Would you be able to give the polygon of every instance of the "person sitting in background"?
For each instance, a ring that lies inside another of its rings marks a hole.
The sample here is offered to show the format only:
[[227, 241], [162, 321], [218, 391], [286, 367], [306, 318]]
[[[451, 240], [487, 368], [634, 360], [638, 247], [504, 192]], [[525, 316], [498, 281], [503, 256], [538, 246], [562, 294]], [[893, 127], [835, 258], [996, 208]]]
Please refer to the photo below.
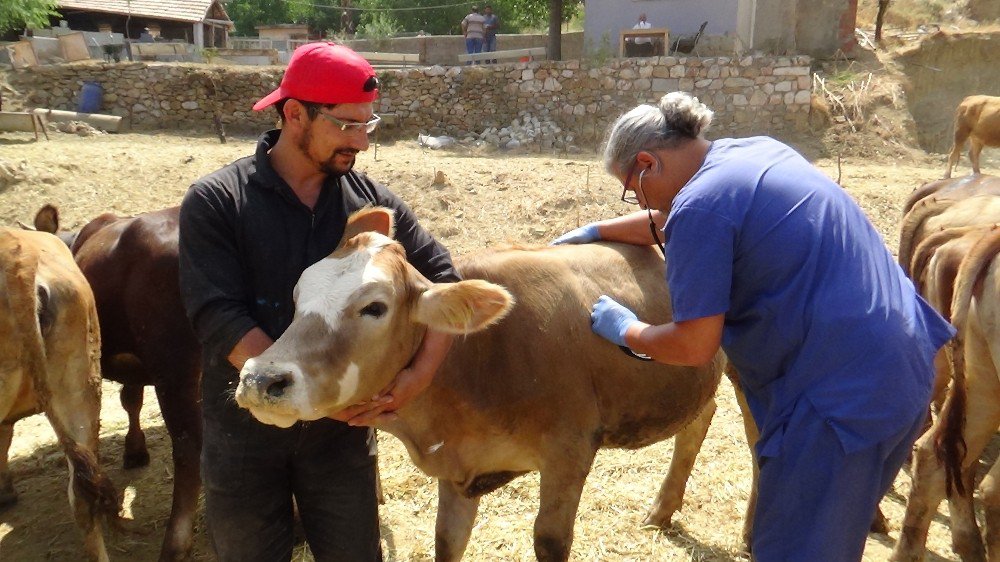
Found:
[[147, 26], [140, 34], [138, 40], [139, 43], [154, 43], [154, 38]]
[[[461, 24], [466, 43], [467, 54], [473, 54], [482, 52], [484, 34], [484, 24], [485, 20], [484, 16], [480, 14], [477, 6], [473, 6], [470, 13], [462, 20]], [[466, 64], [472, 64], [471, 60]]]
[[[637, 37], [633, 38], [634, 48], [634, 56], [644, 57], [653, 55], [653, 39], [649, 37]], [[631, 29], [638, 30], [651, 29], [651, 25], [647, 20], [647, 15], [644, 13], [640, 13], [637, 23]]]

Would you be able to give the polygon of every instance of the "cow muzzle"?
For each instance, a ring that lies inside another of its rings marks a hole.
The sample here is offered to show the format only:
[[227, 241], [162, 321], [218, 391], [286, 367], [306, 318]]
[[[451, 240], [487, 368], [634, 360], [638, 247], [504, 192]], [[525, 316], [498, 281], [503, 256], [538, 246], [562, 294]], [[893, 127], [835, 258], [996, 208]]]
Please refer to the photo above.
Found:
[[240, 406], [246, 408], [263, 405], [272, 405], [288, 398], [295, 385], [295, 376], [291, 369], [275, 364], [260, 364], [251, 359], [244, 367], [241, 374], [235, 397]]

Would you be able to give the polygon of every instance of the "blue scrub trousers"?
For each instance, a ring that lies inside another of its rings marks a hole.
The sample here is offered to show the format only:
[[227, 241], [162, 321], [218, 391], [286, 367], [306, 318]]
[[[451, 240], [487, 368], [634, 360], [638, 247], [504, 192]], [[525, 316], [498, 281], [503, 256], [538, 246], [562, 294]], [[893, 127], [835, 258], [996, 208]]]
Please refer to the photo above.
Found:
[[754, 560], [761, 562], [857, 562], [861, 560], [868, 531], [880, 499], [891, 485], [923, 426], [926, 414], [922, 411], [903, 429], [888, 439], [860, 451], [846, 454], [833, 428], [815, 410], [806, 398], [801, 398], [784, 431], [779, 456], [761, 458], [759, 496], [754, 522], [752, 549]]

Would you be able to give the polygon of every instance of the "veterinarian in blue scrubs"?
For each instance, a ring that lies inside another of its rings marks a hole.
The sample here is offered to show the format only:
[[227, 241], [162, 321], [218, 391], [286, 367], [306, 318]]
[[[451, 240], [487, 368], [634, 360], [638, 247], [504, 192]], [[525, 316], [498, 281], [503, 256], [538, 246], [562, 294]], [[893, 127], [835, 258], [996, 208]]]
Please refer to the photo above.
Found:
[[604, 155], [605, 169], [624, 183], [623, 199], [648, 210], [583, 226], [556, 239], [555, 244], [610, 240], [650, 245], [654, 235], [663, 238], [674, 317], [672, 323], [652, 326], [606, 295], [593, 306], [592, 330], [605, 339], [669, 364], [697, 365], [709, 362], [721, 345], [736, 369], [761, 435], [755, 453], [762, 472], [752, 542], [753, 555], [757, 561], [860, 561], [867, 533], [881, 496], [887, 491], [923, 425], [934, 378], [933, 357], [955, 331], [915, 291], [858, 205], [839, 187], [788, 146], [768, 137], [708, 141], [703, 137], [713, 112], [688, 94], [674, 93], [665, 95], [657, 106], [641, 105], [619, 118], [612, 127]]

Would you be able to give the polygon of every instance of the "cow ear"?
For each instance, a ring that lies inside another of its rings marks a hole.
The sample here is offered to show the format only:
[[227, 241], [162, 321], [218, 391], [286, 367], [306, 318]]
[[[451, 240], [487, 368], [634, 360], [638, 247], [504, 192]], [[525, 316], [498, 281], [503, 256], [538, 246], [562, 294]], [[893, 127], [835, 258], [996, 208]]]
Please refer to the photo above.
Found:
[[507, 315], [514, 304], [514, 298], [505, 288], [482, 280], [470, 280], [456, 283], [448, 283], [436, 284], [421, 295], [416, 306], [415, 315], [417, 321], [437, 331], [452, 334], [467, 334], [479, 331], [500, 320]]
[[349, 240], [361, 233], [366, 232], [377, 232], [391, 238], [394, 237], [394, 215], [392, 210], [382, 207], [366, 207], [350, 215], [348, 220], [342, 240], [343, 241]]
[[53, 234], [57, 233], [59, 226], [59, 214], [57, 208], [50, 204], [46, 204], [37, 212], [34, 221], [34, 226], [36, 230]]

